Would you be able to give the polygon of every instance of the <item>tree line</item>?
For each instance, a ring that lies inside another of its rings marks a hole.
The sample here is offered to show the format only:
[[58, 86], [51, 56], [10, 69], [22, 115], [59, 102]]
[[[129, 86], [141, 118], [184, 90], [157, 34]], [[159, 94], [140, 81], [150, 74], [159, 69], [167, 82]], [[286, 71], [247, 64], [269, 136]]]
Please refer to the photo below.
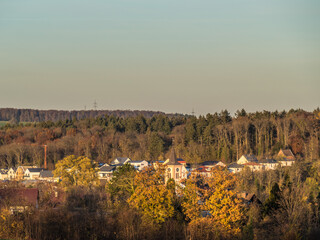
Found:
[[[0, 108], [0, 121], [10, 121], [14, 123], [25, 122], [34, 122], [51, 121], [55, 122], [61, 120], [67, 120], [65, 119], [71, 120], [74, 118], [79, 119], [77, 120], [88, 118], [95, 118], [101, 116], [107, 115], [111, 115], [116, 117], [120, 117], [124, 118], [137, 116], [142, 115], [147, 118], [151, 117], [158, 114], [164, 114], [163, 112], [155, 111], [147, 111], [133, 110], [135, 111], [127, 110], [74, 110], [70, 111], [60, 110], [48, 110], [26, 109], [4, 108]], [[168, 116], [183, 115], [181, 114], [168, 114]]]
[[320, 113], [319, 109], [309, 112], [302, 110], [294, 110], [278, 112], [268, 112], [268, 111], [249, 113], [242, 109], [236, 112], [233, 118], [227, 110], [204, 116], [170, 116], [163, 114], [157, 114], [149, 118], [142, 115], [127, 117], [119, 117], [112, 115], [105, 115], [93, 118], [79, 119], [75, 118], [56, 121], [46, 121], [22, 124], [16, 123], [10, 123], [0, 128], [0, 166], [7, 167], [25, 164], [43, 165], [44, 154], [43, 145], [48, 145], [47, 160], [51, 169], [58, 160], [70, 155], [85, 156], [99, 162], [109, 162], [114, 158], [120, 156], [129, 157], [134, 160], [157, 160], [166, 159], [169, 149], [174, 145], [178, 157], [183, 159], [190, 163], [197, 163], [209, 160], [220, 160], [226, 163], [234, 162], [244, 154], [255, 154], [258, 158], [273, 157], [282, 148], [290, 148], [297, 158], [311, 161], [319, 158], [320, 132]]

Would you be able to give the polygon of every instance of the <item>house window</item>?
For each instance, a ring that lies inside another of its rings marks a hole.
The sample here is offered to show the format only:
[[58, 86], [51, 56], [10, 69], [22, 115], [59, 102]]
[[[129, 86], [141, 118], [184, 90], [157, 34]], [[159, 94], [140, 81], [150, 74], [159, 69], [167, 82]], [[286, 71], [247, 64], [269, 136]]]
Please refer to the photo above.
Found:
[[176, 172], [179, 172], [179, 168], [176, 168]]
[[168, 173], [168, 177], [170, 180], [171, 176], [171, 173]]
[[176, 179], [179, 179], [179, 173], [176, 173]]

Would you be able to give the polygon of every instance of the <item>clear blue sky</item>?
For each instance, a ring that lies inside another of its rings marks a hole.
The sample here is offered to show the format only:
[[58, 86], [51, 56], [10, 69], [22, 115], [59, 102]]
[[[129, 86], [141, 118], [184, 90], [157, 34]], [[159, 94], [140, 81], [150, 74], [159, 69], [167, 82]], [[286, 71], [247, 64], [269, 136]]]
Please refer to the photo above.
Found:
[[320, 0], [167, 0], [27, 0], [0, 0], [0, 107], [51, 109], [91, 109], [96, 99], [99, 109], [134, 109], [157, 110], [168, 112], [190, 113], [193, 108], [198, 115], [227, 109], [232, 112], [243, 107], [248, 111], [299, 108], [310, 110], [320, 106]]

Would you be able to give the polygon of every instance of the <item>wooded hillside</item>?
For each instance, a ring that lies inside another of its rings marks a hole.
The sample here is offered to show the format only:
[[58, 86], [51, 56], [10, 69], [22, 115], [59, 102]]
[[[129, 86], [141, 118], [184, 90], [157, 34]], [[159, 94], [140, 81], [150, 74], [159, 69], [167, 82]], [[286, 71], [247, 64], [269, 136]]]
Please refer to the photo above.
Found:
[[209, 160], [221, 160], [226, 163], [234, 162], [243, 154], [256, 154], [258, 158], [274, 156], [281, 148], [290, 148], [299, 159], [312, 160], [319, 158], [320, 117], [318, 109], [313, 112], [308, 112], [301, 110], [291, 110], [287, 112], [262, 112], [248, 113], [244, 110], [238, 111], [233, 118], [226, 110], [222, 112], [199, 117], [189, 116], [170, 116], [163, 114], [155, 114], [150, 118], [140, 115], [129, 117], [119, 117], [112, 115], [105, 115], [94, 118], [76, 119], [53, 122], [49, 121], [25, 124], [8, 124], [0, 129], [0, 166], [9, 167], [19, 164], [35, 164], [43, 166], [44, 152], [42, 145], [48, 145], [48, 158], [49, 166], [68, 155], [83, 155], [100, 162], [109, 162], [115, 157], [120, 156], [129, 157], [134, 160], [150, 160], [165, 159], [169, 149], [174, 144], [178, 158], [182, 158], [188, 162], [199, 162]]

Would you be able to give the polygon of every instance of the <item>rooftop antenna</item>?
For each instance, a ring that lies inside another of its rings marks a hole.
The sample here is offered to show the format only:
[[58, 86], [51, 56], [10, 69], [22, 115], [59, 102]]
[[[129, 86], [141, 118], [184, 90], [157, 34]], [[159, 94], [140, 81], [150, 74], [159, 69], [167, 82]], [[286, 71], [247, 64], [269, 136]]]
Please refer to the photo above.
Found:
[[97, 110], [97, 104], [96, 99], [93, 104], [94, 111], [95, 110]]

